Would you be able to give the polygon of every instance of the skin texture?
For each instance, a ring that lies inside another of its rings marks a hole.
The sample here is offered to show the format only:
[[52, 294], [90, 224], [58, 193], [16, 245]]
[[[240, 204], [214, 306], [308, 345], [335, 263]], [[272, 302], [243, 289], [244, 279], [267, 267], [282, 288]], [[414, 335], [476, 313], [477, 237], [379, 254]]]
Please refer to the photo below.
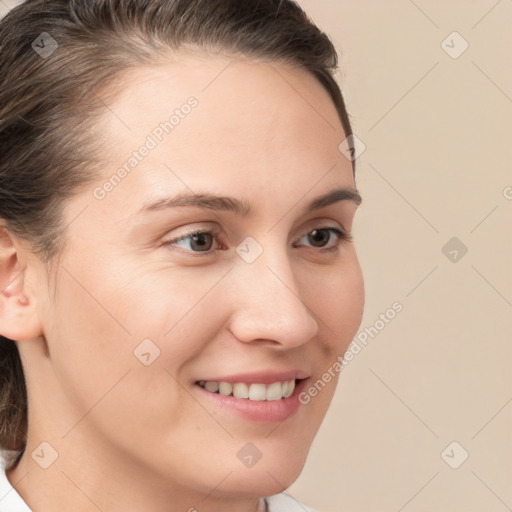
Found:
[[[307, 233], [330, 226], [350, 232], [357, 204], [347, 199], [305, 215], [301, 211], [312, 199], [340, 187], [355, 190], [351, 164], [337, 149], [345, 137], [333, 103], [324, 89], [310, 74], [283, 64], [215, 57], [187, 56], [161, 66], [134, 69], [118, 80], [119, 93], [96, 128], [104, 146], [105, 174], [65, 204], [66, 243], [52, 274], [30, 251], [28, 246], [11, 235], [2, 237], [2, 278], [13, 285], [2, 293], [2, 335], [17, 338], [26, 374], [29, 397], [29, 445], [19, 465], [7, 476], [30, 506], [39, 511], [147, 511], [256, 512], [257, 498], [278, 493], [296, 480], [335, 390], [334, 378], [317, 396], [282, 423], [250, 422], [206, 400], [194, 382], [209, 377], [270, 370], [303, 369], [314, 383], [346, 349], [360, 325], [364, 299], [362, 276], [353, 243], [327, 234], [324, 245], [338, 249], [316, 248]], [[193, 95], [199, 104], [101, 201], [93, 195], [165, 119]], [[170, 208], [138, 215], [140, 208], [152, 201], [188, 191], [232, 196], [251, 205], [251, 215], [189, 207]], [[211, 251], [195, 251], [190, 239], [169, 246], [191, 228], [215, 231]], [[58, 451], [58, 459], [47, 469], [42, 469], [30, 454], [44, 441]], [[161, 352], [152, 365], [144, 366], [132, 353], [148, 337]], [[246, 263], [235, 250], [250, 235], [264, 250], [253, 263]], [[236, 453], [249, 441], [263, 454], [253, 468], [244, 467]]]

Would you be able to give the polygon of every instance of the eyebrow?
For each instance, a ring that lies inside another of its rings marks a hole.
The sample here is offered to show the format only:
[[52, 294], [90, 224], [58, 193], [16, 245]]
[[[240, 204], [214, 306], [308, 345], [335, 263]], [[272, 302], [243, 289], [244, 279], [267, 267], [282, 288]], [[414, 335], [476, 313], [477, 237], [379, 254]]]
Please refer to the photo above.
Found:
[[[251, 212], [251, 207], [247, 202], [231, 197], [214, 195], [205, 193], [195, 194], [184, 193], [168, 198], [163, 198], [151, 203], [145, 205], [139, 213], [158, 211], [169, 208], [180, 207], [194, 207], [219, 211], [233, 212], [241, 216], [248, 216]], [[314, 199], [303, 208], [303, 214], [309, 213], [341, 201], [350, 201], [359, 206], [362, 202], [362, 198], [358, 191], [350, 188], [338, 188], [330, 191]]]

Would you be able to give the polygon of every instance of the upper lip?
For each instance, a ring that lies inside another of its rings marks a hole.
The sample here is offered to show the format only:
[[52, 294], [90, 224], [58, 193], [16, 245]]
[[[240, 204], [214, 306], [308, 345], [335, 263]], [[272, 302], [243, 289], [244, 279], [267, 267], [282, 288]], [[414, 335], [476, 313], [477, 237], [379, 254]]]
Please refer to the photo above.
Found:
[[271, 384], [277, 382], [282, 382], [289, 381], [293, 379], [303, 379], [307, 378], [311, 375], [304, 370], [298, 369], [290, 369], [292, 370], [274, 371], [265, 370], [242, 374], [235, 374], [217, 377], [202, 378], [200, 381], [206, 381], [236, 383], [254, 383]]

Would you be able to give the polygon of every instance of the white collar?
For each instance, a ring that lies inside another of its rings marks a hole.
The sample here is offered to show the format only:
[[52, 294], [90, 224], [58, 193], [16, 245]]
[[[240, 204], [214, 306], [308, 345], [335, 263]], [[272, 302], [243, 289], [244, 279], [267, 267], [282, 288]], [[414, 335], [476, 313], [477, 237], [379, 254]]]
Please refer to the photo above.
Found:
[[10, 483], [5, 474], [4, 467], [0, 464], [0, 512], [31, 512], [30, 509]]
[[289, 495], [285, 493], [281, 493], [276, 495], [266, 498], [268, 505], [268, 512], [316, 512], [316, 511], [299, 502]]

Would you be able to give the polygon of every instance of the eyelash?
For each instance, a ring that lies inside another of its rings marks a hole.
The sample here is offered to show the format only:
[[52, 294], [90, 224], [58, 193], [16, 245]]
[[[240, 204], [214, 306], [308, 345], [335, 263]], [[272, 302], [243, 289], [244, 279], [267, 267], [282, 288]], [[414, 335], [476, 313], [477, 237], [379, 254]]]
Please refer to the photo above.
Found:
[[[335, 227], [323, 227], [321, 228], [316, 228], [302, 235], [299, 240], [312, 233], [315, 231], [327, 231], [333, 234], [337, 237], [338, 241], [333, 247], [325, 248], [321, 247], [316, 249], [323, 252], [335, 252], [343, 242], [348, 243], [354, 242], [351, 234], [339, 229]], [[212, 235], [214, 238], [220, 235], [220, 232], [216, 230], [204, 230], [198, 229], [172, 240], [170, 240], [164, 243], [165, 246], [173, 246], [177, 243], [197, 235]], [[211, 255], [214, 249], [211, 249], [207, 251], [193, 251], [185, 249], [185, 251], [196, 256]], [[310, 246], [314, 249], [316, 247]]]

